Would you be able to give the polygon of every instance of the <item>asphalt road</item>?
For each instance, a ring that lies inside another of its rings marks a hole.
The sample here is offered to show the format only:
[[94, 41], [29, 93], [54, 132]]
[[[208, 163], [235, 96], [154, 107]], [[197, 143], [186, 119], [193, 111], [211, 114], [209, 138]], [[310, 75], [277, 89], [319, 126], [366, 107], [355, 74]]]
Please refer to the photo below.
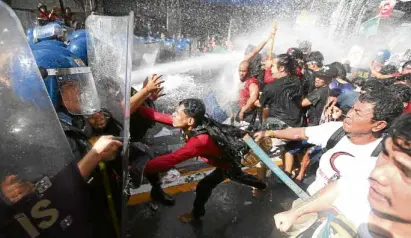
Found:
[[158, 211], [153, 211], [148, 203], [129, 207], [129, 223], [130, 237], [141, 238], [251, 238], [286, 237], [274, 227], [273, 215], [279, 212], [289, 209], [293, 200], [297, 198], [285, 185], [276, 183], [272, 178], [266, 191], [256, 198], [252, 196], [252, 191], [250, 187], [230, 182], [224, 184], [220, 184], [214, 191], [206, 206], [206, 213], [201, 222], [190, 224], [183, 224], [176, 218], [180, 215], [190, 210], [195, 196], [195, 192], [187, 192], [176, 195], [176, 205], [172, 207], [159, 206]]

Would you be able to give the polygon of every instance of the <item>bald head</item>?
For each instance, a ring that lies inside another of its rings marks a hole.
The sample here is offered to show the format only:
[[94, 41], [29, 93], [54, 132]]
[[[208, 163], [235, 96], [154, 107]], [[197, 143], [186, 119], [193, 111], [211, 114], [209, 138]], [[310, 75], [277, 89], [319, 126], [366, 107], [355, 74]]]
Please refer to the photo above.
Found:
[[244, 67], [248, 69], [249, 63], [249, 62], [245, 60], [241, 62], [239, 66], [240, 67]]
[[242, 61], [239, 66], [239, 73], [240, 79], [243, 83], [248, 77], [248, 72], [249, 62], [247, 61]]

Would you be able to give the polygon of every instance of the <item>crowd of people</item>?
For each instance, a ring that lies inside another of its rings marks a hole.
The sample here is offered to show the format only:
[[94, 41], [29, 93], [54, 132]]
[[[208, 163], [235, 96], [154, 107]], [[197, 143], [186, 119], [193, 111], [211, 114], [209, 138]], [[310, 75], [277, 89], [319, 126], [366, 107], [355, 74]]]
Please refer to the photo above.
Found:
[[[302, 185], [307, 171], [317, 166], [314, 182], [308, 186], [307, 191], [312, 197], [308, 201], [296, 200], [292, 209], [274, 216], [276, 227], [284, 232], [292, 232], [303, 237], [332, 237], [336, 235], [354, 237], [407, 237], [411, 232], [411, 211], [407, 203], [411, 197], [411, 69], [411, 61], [404, 62], [400, 71], [386, 63], [387, 59], [378, 54], [370, 64], [369, 79], [349, 76], [349, 71], [356, 72], [345, 62], [334, 62], [327, 64], [321, 52], [312, 50], [311, 42], [305, 41], [281, 54], [261, 53], [266, 44], [275, 37], [276, 28], [258, 45], [247, 50], [244, 58], [237, 68], [242, 85], [238, 100], [232, 108], [231, 118], [226, 125], [207, 116], [204, 102], [197, 98], [188, 98], [179, 102], [174, 113], [170, 115], [156, 111], [152, 105], [162, 94], [162, 84], [161, 75], [149, 75], [141, 89], [133, 89], [130, 98], [130, 122], [129, 169], [131, 182], [137, 187], [141, 184], [142, 176], [146, 177], [151, 185], [150, 199], [166, 206], [175, 205], [174, 198], [163, 191], [160, 174], [174, 168], [177, 164], [198, 156], [216, 169], [198, 183], [192, 209], [178, 218], [185, 223], [199, 219], [206, 214], [206, 204], [214, 188], [227, 179], [252, 187], [262, 192], [267, 189], [266, 176], [267, 169], [264, 164], [257, 165], [257, 177], [242, 171], [242, 159], [250, 150], [241, 139], [249, 132], [257, 142], [267, 138], [277, 139], [281, 157], [284, 161], [283, 171], [298, 184]], [[121, 164], [118, 153], [123, 144], [118, 138], [123, 135], [123, 126], [107, 108], [90, 108], [95, 100], [94, 81], [87, 82], [89, 87], [82, 87], [86, 77], [66, 77], [49, 73], [56, 69], [83, 68], [84, 62], [62, 53], [46, 60], [41, 48], [32, 50], [46, 87], [74, 157], [66, 169], [53, 178], [51, 190], [70, 199], [69, 206], [52, 200], [63, 220], [56, 223], [51, 237], [117, 237], [117, 229], [110, 226], [116, 216], [121, 216], [122, 183], [120, 178]], [[24, 237], [27, 232], [27, 221], [22, 232], [16, 232], [20, 220], [15, 217], [16, 210], [14, 206], [22, 201], [32, 203], [43, 198], [32, 195], [36, 189], [32, 181], [23, 181], [12, 173], [1, 182], [1, 202], [0, 231], [8, 237]], [[181, 129], [186, 143], [174, 152], [156, 155], [142, 142], [147, 130], [157, 122]], [[111, 194], [106, 194], [106, 175], [99, 173], [98, 167], [101, 161], [106, 162]], [[40, 16], [48, 20], [55, 19], [54, 11], [48, 12], [46, 6], [39, 6]], [[108, 103], [114, 108], [124, 108], [124, 103], [116, 94], [116, 99]], [[107, 88], [96, 91], [120, 92], [118, 84], [107, 84]], [[71, 229], [60, 229], [67, 221], [70, 216]], [[43, 225], [43, 229], [53, 227], [57, 219], [51, 224]], [[66, 186], [76, 183], [82, 186]], [[303, 217], [309, 216], [309, 222]], [[110, 211], [102, 209], [109, 207]]]
[[[312, 51], [308, 42], [304, 42], [300, 47], [288, 49], [286, 53], [273, 56], [273, 60], [268, 60], [269, 56], [254, 57], [261, 48], [257, 47], [239, 64], [239, 74], [244, 87], [240, 93], [239, 103], [240, 109], [235, 120], [250, 122], [248, 129], [258, 128], [254, 135], [255, 139], [259, 141], [266, 137], [280, 139], [284, 144], [281, 156], [284, 162], [284, 172], [301, 185], [306, 175], [307, 169], [318, 163], [314, 181], [308, 186], [307, 191], [312, 197], [309, 201], [296, 200], [291, 210], [274, 216], [277, 228], [284, 232], [288, 231], [294, 235], [301, 233], [299, 237], [318, 237], [328, 231], [327, 237], [356, 237], [357, 233], [361, 237], [406, 237], [410, 230], [410, 211], [402, 201], [409, 195], [405, 188], [397, 190], [395, 186], [403, 186], [408, 180], [407, 173], [410, 156], [410, 132], [411, 76], [408, 65], [411, 61], [403, 63], [399, 72], [396, 66], [386, 63], [385, 51], [379, 52], [370, 64], [369, 76], [365, 79], [357, 76], [347, 63], [335, 62], [325, 65], [322, 53], [318, 51]], [[250, 67], [256, 59], [259, 65], [263, 65], [263, 70], [254, 70]], [[266, 173], [264, 166], [260, 166], [259, 179], [263, 180]], [[353, 75], [347, 74], [351, 70]]]
[[58, 8], [54, 8], [50, 11], [49, 12], [46, 5], [42, 3], [38, 3], [37, 10], [38, 8], [39, 13], [38, 18], [37, 18], [40, 23], [40, 25], [43, 25], [52, 22], [59, 21], [63, 22], [66, 26], [76, 29], [77, 29], [78, 22], [75, 19], [75, 14], [70, 10], [72, 9], [68, 7], [64, 8], [64, 12], [63, 12]]

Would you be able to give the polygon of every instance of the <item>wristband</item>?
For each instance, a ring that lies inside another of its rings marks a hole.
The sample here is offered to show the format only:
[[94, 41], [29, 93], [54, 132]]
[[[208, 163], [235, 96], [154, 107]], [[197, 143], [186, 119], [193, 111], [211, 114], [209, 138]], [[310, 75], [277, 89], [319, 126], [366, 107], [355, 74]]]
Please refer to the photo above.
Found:
[[275, 137], [275, 134], [273, 130], [269, 130], [267, 131], [268, 137]]

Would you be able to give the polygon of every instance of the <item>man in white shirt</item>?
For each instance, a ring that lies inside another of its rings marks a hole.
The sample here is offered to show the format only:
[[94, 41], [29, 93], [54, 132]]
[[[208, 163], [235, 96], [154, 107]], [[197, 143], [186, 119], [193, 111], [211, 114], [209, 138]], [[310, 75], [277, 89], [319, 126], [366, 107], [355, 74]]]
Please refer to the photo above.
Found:
[[[289, 140], [308, 140], [308, 143], [319, 145], [325, 148], [329, 140], [337, 130], [343, 127], [345, 135], [331, 148], [321, 156], [319, 168], [316, 175], [316, 180], [309, 186], [308, 191], [311, 196], [328, 184], [329, 181], [337, 179], [341, 177], [341, 173], [344, 173], [356, 166], [358, 160], [367, 158], [368, 160], [373, 152], [381, 141], [382, 133], [394, 119], [402, 114], [402, 103], [397, 97], [384, 90], [367, 92], [360, 96], [358, 100], [347, 114], [343, 122], [330, 122], [318, 126], [298, 128], [289, 128], [282, 130], [257, 132], [255, 135], [257, 141], [266, 136]], [[353, 163], [344, 163], [340, 157], [334, 154], [344, 151], [345, 157], [359, 158], [349, 160]], [[364, 171], [365, 176], [370, 172]]]
[[341, 214], [354, 226], [359, 237], [391, 237], [395, 238], [400, 237], [410, 237], [411, 233], [411, 208], [410, 204], [411, 198], [411, 114], [405, 114], [399, 118], [389, 133], [389, 136], [383, 141], [383, 150], [380, 154], [374, 169], [371, 172], [368, 179], [359, 178], [352, 174], [352, 176], [344, 176], [339, 180], [329, 184], [307, 201], [297, 207], [285, 212], [274, 215], [276, 227], [283, 232], [287, 231], [296, 221], [300, 216], [310, 213], [331, 210], [329, 209], [334, 208]]

